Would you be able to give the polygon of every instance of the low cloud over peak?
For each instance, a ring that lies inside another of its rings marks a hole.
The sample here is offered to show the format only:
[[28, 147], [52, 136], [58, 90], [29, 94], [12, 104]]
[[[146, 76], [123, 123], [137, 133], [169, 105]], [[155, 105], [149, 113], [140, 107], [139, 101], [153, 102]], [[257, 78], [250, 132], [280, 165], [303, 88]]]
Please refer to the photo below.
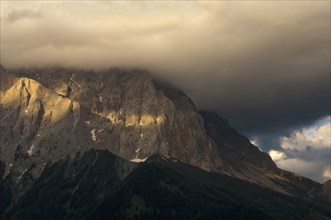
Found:
[[293, 130], [308, 126], [317, 119], [330, 115], [330, 1], [231, 1], [158, 2], [144, 1], [130, 2], [86, 1], [80, 2], [53, 1], [47, 2], [1, 1], [1, 63], [8, 69], [23, 66], [51, 66], [55, 65], [97, 69], [117, 66], [146, 68], [155, 74], [160, 75], [186, 91], [192, 98], [200, 109], [215, 111], [227, 118], [235, 128], [251, 137], [256, 137], [267, 152], [278, 143], [280, 135], [289, 137]]

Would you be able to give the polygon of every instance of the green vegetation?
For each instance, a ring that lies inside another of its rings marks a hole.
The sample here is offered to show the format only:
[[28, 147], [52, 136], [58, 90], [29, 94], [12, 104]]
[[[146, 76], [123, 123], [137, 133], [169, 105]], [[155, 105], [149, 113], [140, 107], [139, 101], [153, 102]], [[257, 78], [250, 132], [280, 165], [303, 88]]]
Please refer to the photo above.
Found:
[[180, 191], [178, 186], [173, 186], [169, 184], [168, 184], [162, 179], [161, 178], [160, 185], [162, 187], [163, 187], [167, 188], [170, 192], [175, 193], [181, 193], [181, 191]]
[[32, 188], [7, 215], [8, 219], [168, 219], [289, 219], [331, 219], [331, 209], [310, 201], [284, 195], [244, 181], [210, 172], [206, 172], [198, 168], [179, 162], [171, 162], [154, 155], [144, 163], [140, 164], [127, 176], [123, 179], [119, 177], [117, 164], [130, 163], [117, 157], [106, 151], [91, 150], [82, 156], [78, 155], [73, 159], [68, 158], [58, 162], [47, 168]]
[[134, 194], [131, 199], [131, 207], [126, 210], [127, 216], [130, 218], [138, 217], [140, 215], [146, 212], [152, 212], [153, 210], [154, 209], [146, 208], [145, 203], [142, 197], [138, 196], [139, 195]]

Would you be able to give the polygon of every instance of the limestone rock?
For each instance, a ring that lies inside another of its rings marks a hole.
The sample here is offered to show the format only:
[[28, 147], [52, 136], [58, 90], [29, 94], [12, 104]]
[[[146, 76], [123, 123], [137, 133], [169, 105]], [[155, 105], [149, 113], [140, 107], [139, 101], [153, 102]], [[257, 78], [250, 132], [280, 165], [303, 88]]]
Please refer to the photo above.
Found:
[[226, 120], [213, 113], [198, 111], [190, 98], [184, 93], [168, 84], [155, 80], [146, 71], [137, 69], [129, 70], [115, 68], [105, 71], [83, 71], [75, 69], [57, 67], [53, 68], [36, 68], [20, 69], [10, 72], [1, 67], [0, 72], [1, 87], [0, 92], [0, 162], [3, 161], [4, 172], [3, 178], [9, 177], [16, 187], [15, 191], [22, 191], [39, 176], [46, 165], [68, 156], [91, 149], [106, 149], [116, 155], [134, 162], [142, 162], [152, 155], [157, 154], [197, 166], [205, 170], [222, 173], [267, 187], [285, 194], [306, 196], [308, 190], [319, 188], [320, 184], [306, 178], [279, 169], [268, 155], [250, 143], [248, 139], [235, 131]]
[[68, 155], [76, 148], [74, 133], [75, 129], [80, 118], [80, 107], [79, 103], [60, 96], [50, 89], [46, 88], [36, 81], [27, 77], [17, 78], [10, 74], [6, 74], [3, 69], [1, 72], [0, 111], [0, 160], [5, 163], [5, 175], [11, 174], [12, 178], [18, 183], [26, 176], [30, 175], [33, 179], [39, 176], [45, 164]]
[[10, 169], [17, 175], [13, 177], [18, 183], [23, 176], [32, 175], [34, 179], [40, 174], [45, 164], [59, 159], [78, 151], [85, 151], [91, 148], [100, 149], [106, 149], [117, 155], [132, 161], [141, 161], [154, 154], [161, 154], [168, 158], [173, 157], [185, 162], [198, 166], [206, 170], [220, 170], [222, 165], [215, 142], [206, 133], [202, 118], [192, 102], [184, 93], [173, 90], [178, 96], [169, 97], [170, 90], [164, 88], [151, 77], [146, 71], [140, 70], [129, 71], [117, 69], [97, 73], [58, 68], [49, 69], [32, 69], [15, 71], [16, 78], [7, 71], [1, 71], [2, 77], [12, 76], [12, 82], [2, 86], [1, 97], [0, 137], [1, 145], [0, 160], [5, 162], [6, 171], [7, 175]]

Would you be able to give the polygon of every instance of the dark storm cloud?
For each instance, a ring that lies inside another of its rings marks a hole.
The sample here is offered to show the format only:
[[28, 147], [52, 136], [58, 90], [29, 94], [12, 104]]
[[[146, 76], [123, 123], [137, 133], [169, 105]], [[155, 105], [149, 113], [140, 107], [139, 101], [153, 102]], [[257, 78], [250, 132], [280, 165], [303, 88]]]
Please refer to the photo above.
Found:
[[[229, 119], [232, 125], [242, 132], [254, 136], [267, 137], [288, 134], [294, 129], [306, 125], [330, 112], [330, 2], [326, 1], [311, 2], [295, 1], [269, 2], [229, 1], [213, 2], [54, 2], [7, 2], [1, 2], [1, 63], [8, 68], [33, 65], [51, 65], [74, 66], [82, 68], [103, 68], [114, 66], [144, 67], [164, 77], [185, 90], [193, 99], [199, 108], [212, 110]], [[42, 15], [43, 19], [26, 19], [37, 18]]]
[[26, 10], [13, 10], [8, 14], [7, 19], [10, 22], [14, 22], [25, 19], [37, 19], [42, 18], [43, 14], [39, 11], [33, 10], [24, 9]]

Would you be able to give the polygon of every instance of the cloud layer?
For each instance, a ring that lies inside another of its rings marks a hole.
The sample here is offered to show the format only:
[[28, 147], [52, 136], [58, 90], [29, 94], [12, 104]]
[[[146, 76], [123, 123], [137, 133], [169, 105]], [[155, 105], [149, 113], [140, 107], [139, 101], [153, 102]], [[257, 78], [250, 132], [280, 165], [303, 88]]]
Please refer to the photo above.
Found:
[[330, 65], [330, 2], [325, 1], [311, 2], [251, 2], [247, 1], [231, 2], [226, 1], [216, 2], [76, 2], [19, 2], [1, 1], [1, 63], [8, 68], [33, 65], [52, 65], [75, 66], [83, 68], [104, 68], [112, 66], [135, 66], [148, 68], [170, 80], [188, 92], [200, 108], [213, 110], [230, 119], [236, 128], [244, 132], [273, 132], [309, 123], [318, 118], [329, 113]]
[[280, 137], [280, 147], [278, 150], [274, 149], [270, 150], [269, 154], [279, 167], [288, 170], [290, 170], [313, 179], [320, 182], [324, 182], [331, 178], [331, 117], [329, 116], [312, 124], [310, 127], [305, 127], [299, 130], [293, 131], [291, 135], [287, 137]]
[[[290, 137], [285, 137], [281, 138], [281, 146], [283, 149], [295, 151], [295, 150], [300, 151], [305, 150], [312, 147], [319, 149], [328, 149], [331, 145], [331, 124], [327, 123], [322, 125], [317, 125], [317, 127], [313, 127], [303, 128], [302, 130], [293, 132]], [[329, 118], [323, 119], [326, 121], [330, 121], [331, 117], [327, 117]]]
[[[107, 68], [112, 66], [139, 67], [150, 69], [153, 73], [163, 77], [185, 90], [193, 99], [200, 109], [213, 110], [229, 120], [235, 128], [251, 137], [256, 137], [267, 153], [273, 145], [274, 150], [284, 150], [288, 163], [300, 164], [292, 154], [296, 151], [301, 152], [306, 142], [313, 146], [324, 146], [319, 139], [312, 140], [304, 130], [292, 134], [293, 130], [308, 126], [316, 120], [330, 114], [330, 1], [202, 1], [173, 1], [169, 2], [135, 1], [114, 2], [102, 1], [68, 1], [1, 1], [1, 63], [7, 68], [36, 65], [41, 66], [50, 66], [57, 65], [84, 68]], [[280, 136], [288, 137], [281, 141], [287, 150], [277, 147]], [[300, 165], [310, 167], [309, 163]]]

